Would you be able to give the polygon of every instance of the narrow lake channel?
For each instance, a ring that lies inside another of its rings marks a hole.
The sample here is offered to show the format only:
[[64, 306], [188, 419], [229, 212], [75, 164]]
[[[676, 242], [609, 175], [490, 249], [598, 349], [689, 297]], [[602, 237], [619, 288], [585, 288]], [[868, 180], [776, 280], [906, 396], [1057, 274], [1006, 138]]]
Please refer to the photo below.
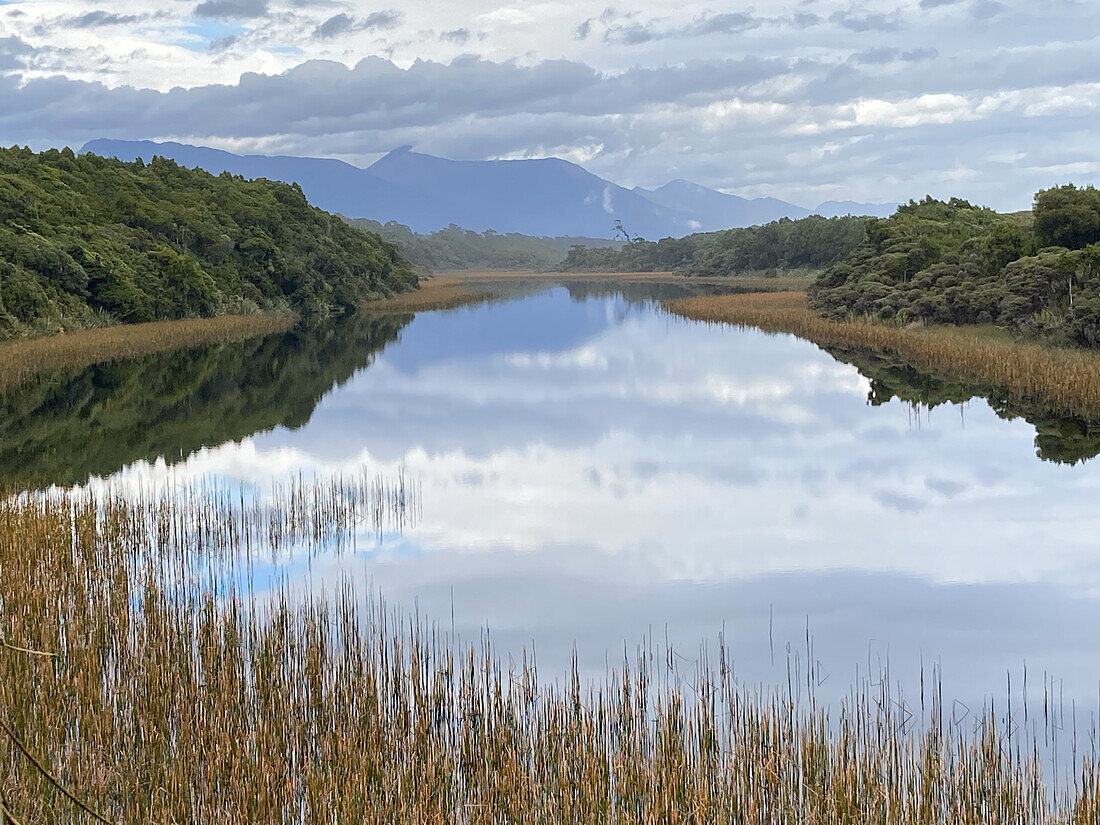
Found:
[[344, 553], [296, 553], [255, 566], [261, 581], [278, 575], [307, 588], [325, 588], [347, 573], [391, 604], [476, 642], [486, 627], [503, 657], [534, 648], [542, 677], [564, 672], [575, 647], [582, 672], [599, 676], [643, 645], [676, 647], [678, 668], [689, 671], [701, 648], [724, 638], [742, 682], [771, 684], [809, 677], [824, 696], [843, 696], [855, 683], [888, 673], [913, 692], [923, 670], [941, 669], [944, 693], [971, 707], [1029, 675], [1036, 696], [1044, 687], [1086, 714], [1098, 706], [1100, 639], [1100, 438], [1075, 421], [1001, 416], [987, 403], [881, 363], [871, 376], [798, 338], [684, 321], [668, 314], [639, 287], [627, 293], [556, 286], [457, 310], [375, 318], [50, 376], [1, 393], [0, 474], [21, 487], [151, 483], [161, 479], [262, 489], [279, 479], [361, 473], [411, 479], [418, 489], [418, 517], [400, 530], [364, 526]]

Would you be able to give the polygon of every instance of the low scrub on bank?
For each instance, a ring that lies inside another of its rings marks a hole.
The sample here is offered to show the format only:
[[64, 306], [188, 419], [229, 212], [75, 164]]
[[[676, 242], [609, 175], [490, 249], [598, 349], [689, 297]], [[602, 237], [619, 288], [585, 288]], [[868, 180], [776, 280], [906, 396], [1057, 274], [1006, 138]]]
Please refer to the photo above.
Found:
[[793, 334], [826, 348], [833, 346], [856, 347], [878, 352], [896, 352], [919, 369], [950, 375], [956, 379], [995, 384], [1019, 399], [1042, 402], [1053, 409], [1089, 418], [1100, 418], [1100, 357], [1088, 351], [1053, 347], [1013, 340], [1007, 334], [983, 327], [900, 327], [881, 323], [837, 320], [823, 317], [811, 309], [803, 292], [785, 292], [686, 298], [665, 303], [672, 313], [695, 320], [755, 327], [768, 332]]
[[[559, 680], [540, 679], [533, 657], [501, 665], [487, 639], [471, 648], [363, 598], [344, 580], [325, 592], [280, 585], [267, 592], [254, 586], [245, 530], [211, 512], [225, 503], [172, 495], [133, 498], [108, 489], [101, 494], [17, 495], [0, 500], [0, 591], [3, 595], [0, 696], [0, 803], [11, 821], [75, 823], [95, 818], [124, 825], [153, 822], [358, 823], [775, 823], [1040, 825], [1095, 822], [1100, 810], [1096, 752], [1076, 752], [1074, 767], [1050, 784], [1039, 746], [1059, 728], [1019, 730], [990, 704], [972, 729], [955, 725], [932, 676], [918, 703], [893, 693], [888, 679], [854, 690], [844, 703], [826, 708], [812, 698], [813, 672], [780, 690], [749, 690], [737, 684], [726, 648], [689, 675], [675, 672], [676, 652], [643, 650], [596, 683], [583, 683], [575, 669]], [[291, 494], [293, 520], [310, 528], [328, 513], [343, 513], [344, 484]], [[406, 500], [383, 485], [381, 505], [391, 509]], [[375, 492], [352, 486], [353, 502]]]
[[95, 326], [284, 309], [316, 316], [351, 310], [367, 298], [389, 295], [415, 283], [415, 277], [395, 246], [310, 205], [298, 186], [183, 168], [159, 156], [147, 165], [53, 150], [38, 154], [24, 148], [0, 149], [0, 338], [50, 333]]
[[956, 198], [946, 202], [930, 198], [901, 207], [892, 217], [868, 222], [866, 239], [851, 255], [822, 274], [810, 291], [812, 306], [833, 319], [868, 316], [896, 323], [989, 324], [1020, 331], [1058, 343], [1091, 347], [1100, 346], [1100, 189], [1068, 186], [1037, 192], [1032, 214], [1003, 215]]

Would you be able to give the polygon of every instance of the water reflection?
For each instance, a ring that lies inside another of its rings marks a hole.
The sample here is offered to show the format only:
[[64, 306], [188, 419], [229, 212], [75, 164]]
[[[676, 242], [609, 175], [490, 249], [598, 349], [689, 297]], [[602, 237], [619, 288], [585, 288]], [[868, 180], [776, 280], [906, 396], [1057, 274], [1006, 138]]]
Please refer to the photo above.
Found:
[[214, 345], [45, 374], [19, 386], [0, 387], [0, 484], [22, 488], [82, 484], [91, 476], [106, 476], [136, 461], [161, 458], [170, 464], [180, 462], [201, 448], [241, 439], [276, 426], [293, 430], [306, 424], [322, 397], [368, 363], [383, 346], [397, 339], [399, 329], [409, 318], [348, 318], [336, 325], [303, 327], [257, 340]]
[[1039, 403], [1014, 400], [996, 386], [959, 383], [922, 372], [896, 355], [842, 347], [829, 347], [825, 349], [838, 360], [855, 365], [862, 374], [870, 378], [869, 402], [876, 407], [887, 404], [896, 398], [914, 405], [918, 410], [931, 409], [948, 404], [963, 405], [974, 399], [984, 400], [1000, 416], [1007, 419], [1023, 418], [1036, 428], [1035, 446], [1038, 458], [1059, 463], [1074, 464], [1100, 455], [1100, 421], [1051, 413]]
[[[926, 379], [901, 365], [838, 351], [838, 359], [794, 337], [691, 323], [664, 315], [650, 303], [573, 286], [474, 308], [355, 323], [351, 326], [109, 368], [31, 387], [29, 401], [7, 394], [2, 467], [27, 479], [77, 481], [92, 473], [115, 472], [120, 482], [165, 477], [249, 482], [294, 473], [404, 472], [422, 482], [423, 520], [400, 536], [358, 538], [362, 553], [293, 566], [302, 586], [326, 587], [350, 567], [393, 602], [410, 606], [472, 638], [487, 624], [505, 653], [534, 645], [546, 673], [563, 668], [575, 643], [582, 666], [596, 673], [648, 633], [689, 651], [724, 628], [745, 681], [781, 679], [789, 650], [800, 651], [808, 626], [837, 693], [889, 658], [897, 677], [915, 679], [921, 662], [942, 661], [946, 690], [966, 698], [997, 690], [1024, 665], [1066, 677], [1065, 695], [1092, 704], [1100, 669], [1100, 559], [1096, 544], [1100, 464], [1036, 461], [1034, 428], [998, 402], [960, 404], [974, 392]], [[1074, 438], [1071, 425], [1034, 418], [1040, 424], [1039, 454], [1049, 458], [1093, 454], [1093, 430]], [[910, 401], [928, 401], [933, 408], [915, 421]], [[160, 388], [166, 401], [140, 401], [142, 390]]]

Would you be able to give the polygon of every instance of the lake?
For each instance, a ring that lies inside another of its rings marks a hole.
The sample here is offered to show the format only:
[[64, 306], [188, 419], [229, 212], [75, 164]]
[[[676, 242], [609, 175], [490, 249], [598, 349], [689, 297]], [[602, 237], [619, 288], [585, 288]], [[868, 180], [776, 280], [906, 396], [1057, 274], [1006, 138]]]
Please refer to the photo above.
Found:
[[1100, 697], [1100, 508], [1100, 438], [1083, 422], [1007, 415], [1005, 407], [883, 359], [848, 353], [864, 371], [794, 337], [684, 321], [662, 311], [654, 285], [626, 289], [580, 287], [525, 288], [481, 306], [407, 316], [357, 318], [335, 325], [48, 376], [0, 394], [0, 477], [18, 487], [136, 485], [167, 479], [263, 488], [293, 476], [403, 473], [419, 485], [418, 518], [402, 530], [363, 527], [343, 553], [298, 553], [256, 566], [260, 582], [284, 577], [302, 588], [325, 589], [347, 574], [392, 605], [476, 642], [486, 627], [503, 657], [534, 649], [543, 677], [564, 672], [575, 649], [582, 673], [598, 677], [641, 647], [675, 646], [677, 668], [689, 671], [700, 650], [724, 639], [743, 683], [779, 684], [810, 669], [818, 692], [834, 697], [885, 672], [912, 691], [937, 667], [962, 719], [982, 698], [1020, 689], [1026, 668], [1031, 689], [1092, 710]]

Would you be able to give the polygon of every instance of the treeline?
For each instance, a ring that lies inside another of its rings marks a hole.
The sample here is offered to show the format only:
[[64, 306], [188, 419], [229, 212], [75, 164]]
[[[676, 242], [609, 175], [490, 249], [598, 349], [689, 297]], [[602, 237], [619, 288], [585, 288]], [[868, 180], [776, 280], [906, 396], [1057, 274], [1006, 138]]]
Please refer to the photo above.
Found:
[[1059, 343], [1100, 346], [1100, 190], [1069, 185], [1037, 192], [1031, 214], [1003, 215], [956, 198], [946, 202], [929, 198], [903, 206], [891, 218], [869, 221], [866, 240], [845, 260], [822, 274], [809, 291], [812, 305], [832, 318], [867, 317], [897, 323], [993, 324], [1031, 334]]
[[691, 275], [725, 276], [746, 273], [775, 273], [825, 268], [843, 259], [864, 241], [867, 218], [850, 216], [830, 218], [812, 216], [798, 220], [782, 219], [768, 224], [656, 241], [634, 241], [617, 250], [574, 246], [560, 267], [568, 271], [611, 271], [634, 272], [673, 271]]
[[536, 237], [516, 233], [500, 234], [490, 230], [483, 233], [468, 230], [454, 224], [430, 234], [416, 234], [406, 225], [391, 221], [384, 224], [370, 219], [348, 219], [351, 225], [369, 231], [398, 246], [402, 254], [416, 267], [428, 271], [476, 269], [497, 270], [546, 270], [560, 265], [572, 247], [579, 245], [617, 249], [623, 245], [622, 241], [577, 237]]
[[0, 337], [52, 332], [82, 327], [285, 308], [316, 316], [341, 312], [369, 299], [413, 286], [416, 278], [394, 244], [356, 229], [310, 205], [297, 186], [183, 168], [164, 158], [126, 163], [89, 154], [78, 156], [68, 149], [34, 153], [27, 149], [0, 149]]

